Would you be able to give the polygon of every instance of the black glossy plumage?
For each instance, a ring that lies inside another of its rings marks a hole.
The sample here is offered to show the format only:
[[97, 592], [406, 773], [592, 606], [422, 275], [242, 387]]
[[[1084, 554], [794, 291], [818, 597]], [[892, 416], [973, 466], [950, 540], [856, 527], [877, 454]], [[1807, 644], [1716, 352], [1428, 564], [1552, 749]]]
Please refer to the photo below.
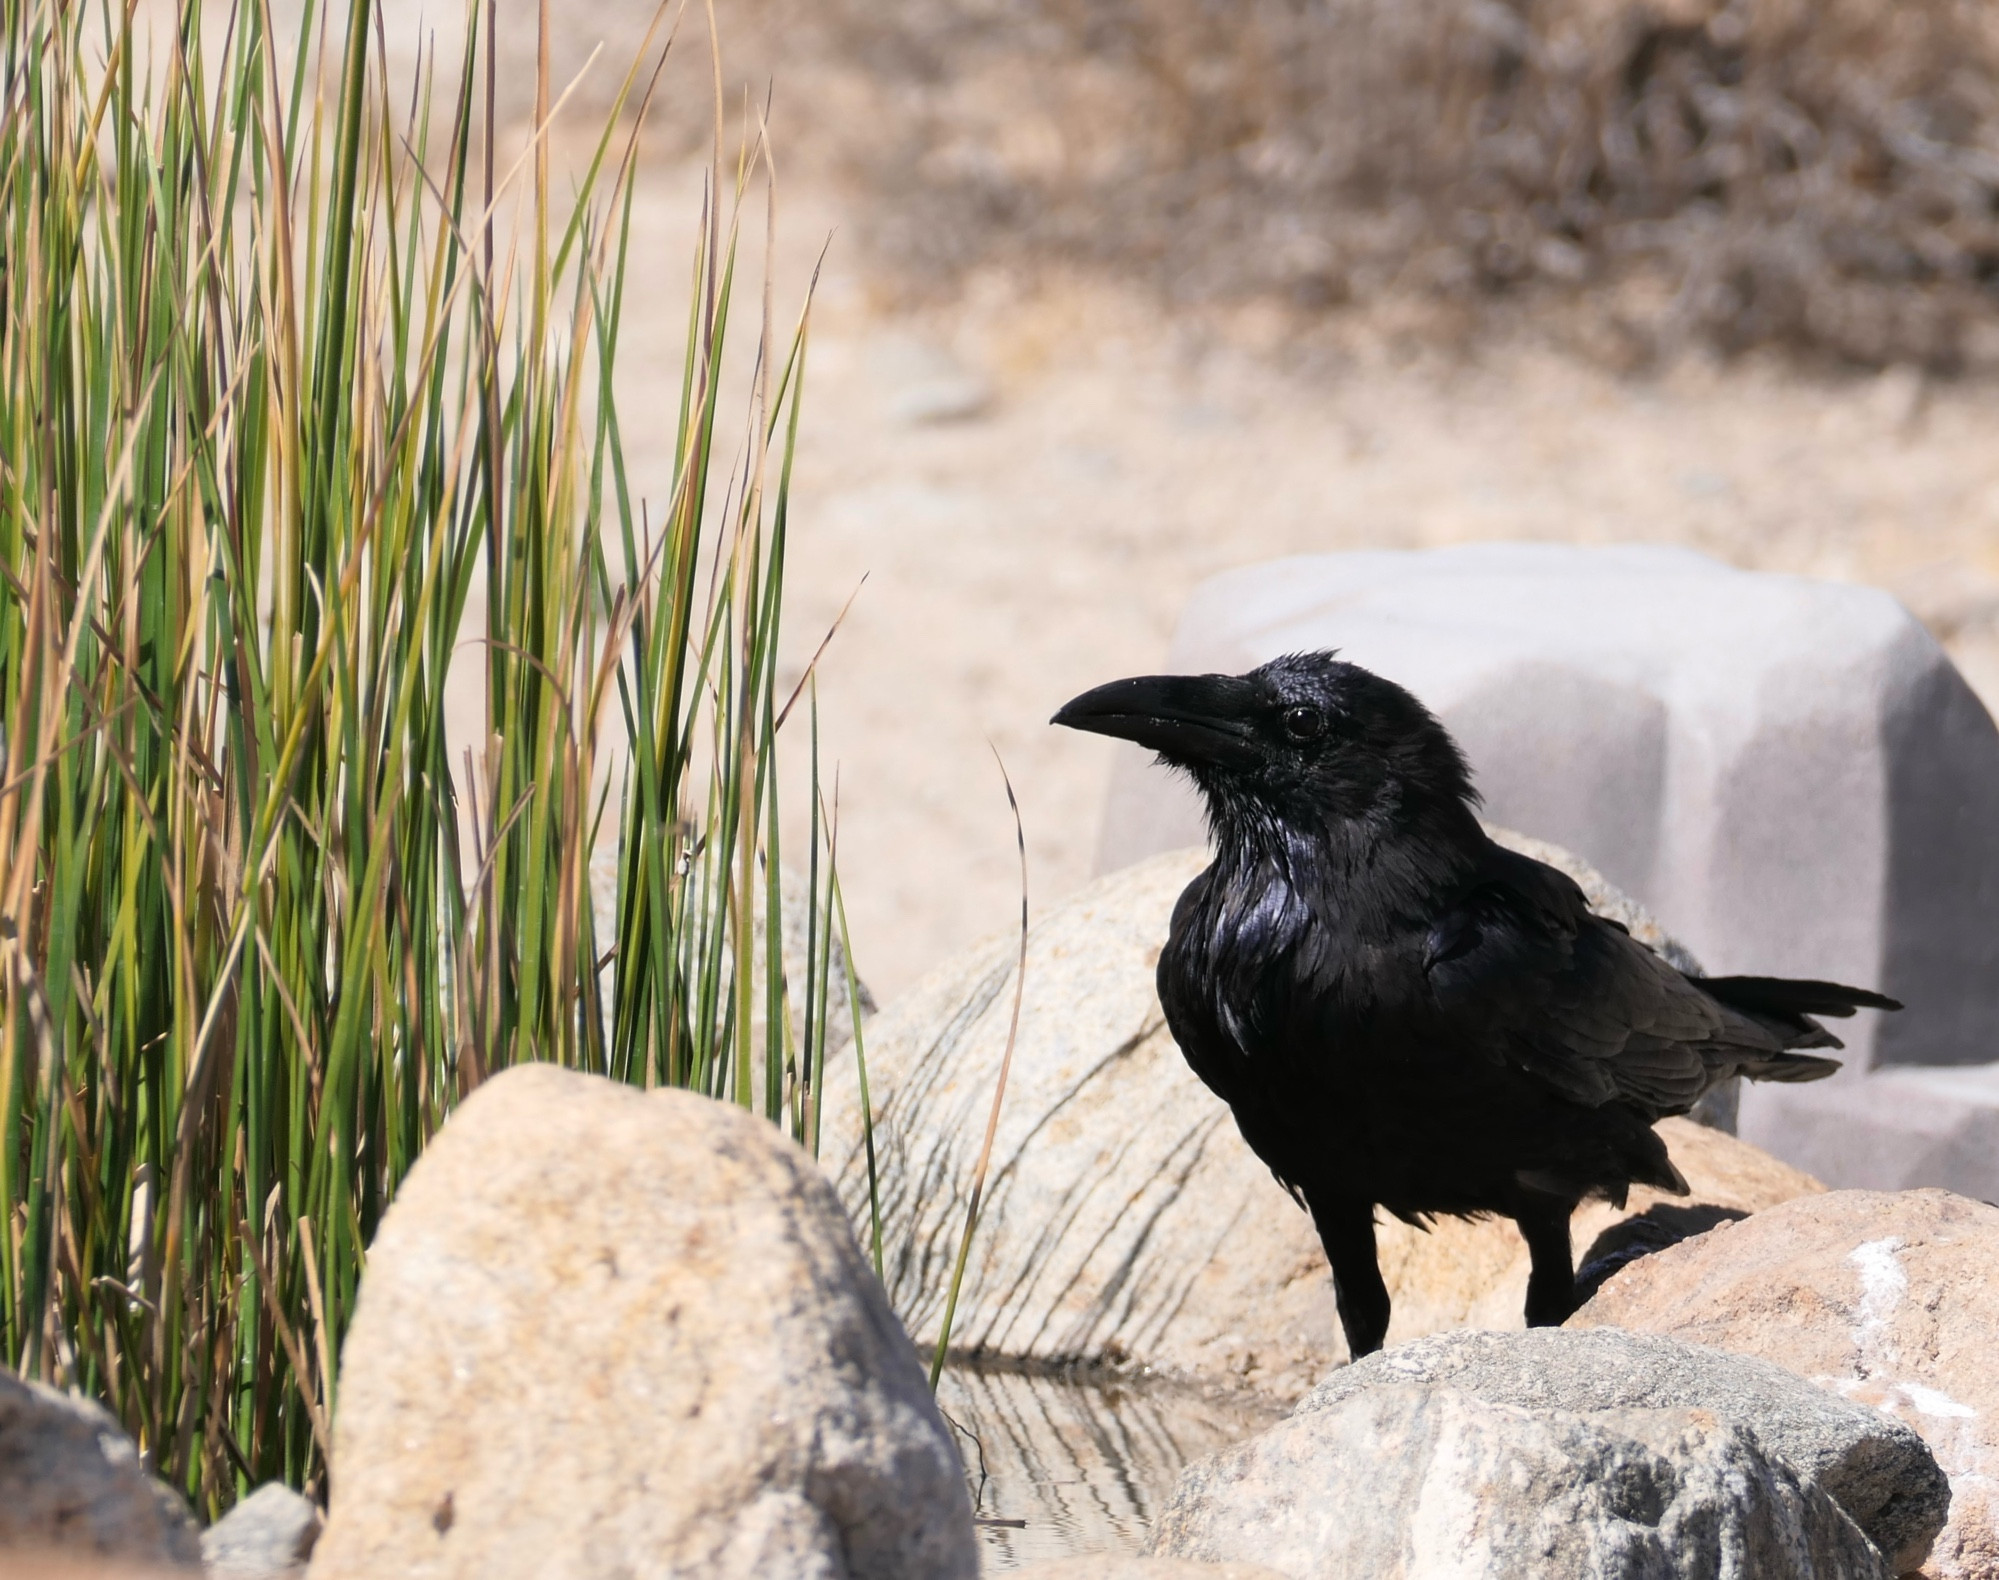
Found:
[[1686, 1191], [1652, 1125], [1737, 1072], [1757, 1080], [1813, 1080], [1838, 1064], [1799, 1050], [1840, 1046], [1812, 1016], [1900, 1006], [1880, 995], [1835, 984], [1751, 977], [1690, 979], [1588, 907], [1567, 875], [1491, 842], [1478, 823], [1468, 766], [1447, 732], [1406, 690], [1329, 654], [1298, 654], [1240, 676], [1143, 677], [1098, 688], [1064, 706], [1053, 722], [1139, 741], [1193, 777], [1206, 798], [1217, 858], [1179, 898], [1157, 976], [1168, 1024], [1194, 1071], [1231, 1109], [1248, 1144], [1311, 1210], [1330, 1259], [1350, 1349], [1358, 1356], [1380, 1346], [1389, 1311], [1373, 1248], [1376, 1206], [1416, 1223], [1435, 1215], [1507, 1214], [1517, 1221], [1533, 1255], [1527, 1320], [1559, 1323], [1573, 1307], [1568, 1216], [1587, 1195], [1621, 1201], [1632, 1182]]

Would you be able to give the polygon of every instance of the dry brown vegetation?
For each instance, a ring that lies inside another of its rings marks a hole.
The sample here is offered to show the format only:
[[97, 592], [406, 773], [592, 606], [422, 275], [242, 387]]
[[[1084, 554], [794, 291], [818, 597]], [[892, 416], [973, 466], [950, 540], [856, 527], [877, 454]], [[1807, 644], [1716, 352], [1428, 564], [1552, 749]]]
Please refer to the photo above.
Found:
[[869, 89], [836, 141], [875, 194], [871, 249], [906, 291], [950, 290], [976, 269], [1100, 266], [1148, 277], [1174, 300], [1277, 294], [1307, 309], [1396, 298], [1426, 303], [1432, 324], [1466, 327], [1534, 311], [1619, 364], [1694, 341], [1729, 350], [1774, 343], [1872, 366], [1906, 360], [1939, 370], [1999, 362], [1999, 8], [1975, 0], [1105, 0], [824, 0], [779, 33], [805, 32], [813, 58], [851, 63]]

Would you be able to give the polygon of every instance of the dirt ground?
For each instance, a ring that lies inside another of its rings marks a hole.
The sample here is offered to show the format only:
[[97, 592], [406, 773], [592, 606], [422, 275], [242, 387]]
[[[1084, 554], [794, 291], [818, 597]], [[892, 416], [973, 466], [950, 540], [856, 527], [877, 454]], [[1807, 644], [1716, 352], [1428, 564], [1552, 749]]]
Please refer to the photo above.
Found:
[[[1180, 606], [1202, 577], [1275, 555], [1500, 539], [1677, 542], [1745, 567], [1868, 582], [1896, 592], [1947, 642], [1987, 701], [1999, 698], [1999, 386], [1926, 382], [1909, 369], [1849, 378], [1809, 375], [1774, 362], [1687, 362], [1654, 377], [1619, 377], [1530, 342], [1446, 355], [1376, 319], [1305, 330], [1273, 310], [1165, 319], [1141, 291], [1074, 282], [1025, 291], [989, 278], [956, 309], [906, 317], [884, 307], [841, 234], [840, 194], [795, 184], [783, 197], [778, 302], [796, 302], [818, 247], [833, 237], [817, 302], [796, 486], [789, 612], [793, 673], [864, 576], [867, 582], [820, 668], [825, 755], [841, 772], [841, 861], [860, 969], [884, 999], [973, 938], [1011, 925], [1019, 904], [1012, 833], [992, 743], [1021, 796], [1037, 908], [1088, 880], [1109, 769], [1108, 743], [1048, 727], [1054, 707], [1088, 685], [1160, 665]], [[643, 417], [653, 370], [677, 368], [681, 321], [675, 292], [641, 290], [632, 301], [626, 415], [642, 487], [663, 494], [665, 457], [646, 451]], [[679, 264], [692, 228], [694, 178], [685, 170], [649, 174], [639, 216], [642, 245]]]

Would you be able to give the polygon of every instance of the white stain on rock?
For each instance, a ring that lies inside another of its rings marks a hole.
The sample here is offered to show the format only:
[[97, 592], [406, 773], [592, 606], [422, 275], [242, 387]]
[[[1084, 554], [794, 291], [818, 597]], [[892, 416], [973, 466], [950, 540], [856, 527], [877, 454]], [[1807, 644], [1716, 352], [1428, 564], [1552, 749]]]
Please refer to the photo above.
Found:
[[1622, 1271], [1572, 1323], [1660, 1332], [1788, 1365], [1836, 1394], [1899, 1417], [1922, 1436], [1951, 1482], [1951, 1515], [1921, 1572], [1932, 1580], [1999, 1580], [1999, 1370], [1990, 1359], [1999, 1349], [1999, 1208], [1936, 1189], [1900, 1192], [1842, 1191], [1806, 1197], [1755, 1213], [1723, 1234], [1707, 1234]]
[[[1899, 1308], [1909, 1292], [1909, 1279], [1896, 1253], [1906, 1245], [1900, 1235], [1862, 1242], [1847, 1255], [1859, 1274], [1861, 1296], [1852, 1335], [1856, 1356], [1854, 1377], [1818, 1377], [1818, 1383], [1898, 1417], [1913, 1413], [1936, 1420], [1976, 1421], [1979, 1411], [1931, 1385], [1896, 1376], [1902, 1358], [1891, 1336]], [[1930, 1428], [1924, 1435], [1959, 1491], [1969, 1482], [1987, 1483], [1977, 1429], [1963, 1424], [1953, 1429]]]
[[1859, 1318], [1853, 1333], [1861, 1378], [1872, 1377], [1892, 1369], [1900, 1359], [1889, 1334], [1895, 1313], [1908, 1291], [1908, 1279], [1894, 1253], [1905, 1244], [1899, 1235], [1861, 1243], [1847, 1257], [1859, 1271], [1861, 1290]]
[[1869, 1401], [1896, 1414], [1904, 1404], [1921, 1414], [1935, 1418], [1976, 1418], [1977, 1411], [1932, 1386], [1893, 1376], [1902, 1359], [1890, 1335], [1899, 1308], [1909, 1289], [1909, 1280], [1896, 1254], [1905, 1245], [1901, 1237], [1893, 1236], [1861, 1243], [1847, 1257], [1859, 1271], [1861, 1290], [1859, 1318], [1853, 1330], [1858, 1377], [1840, 1380], [1836, 1385], [1849, 1394], [1863, 1389], [1880, 1396]]
[[1973, 1407], [1957, 1402], [1939, 1390], [1918, 1383], [1902, 1382], [1897, 1387], [1918, 1412], [1931, 1417], [1975, 1419], [1978, 1413]]

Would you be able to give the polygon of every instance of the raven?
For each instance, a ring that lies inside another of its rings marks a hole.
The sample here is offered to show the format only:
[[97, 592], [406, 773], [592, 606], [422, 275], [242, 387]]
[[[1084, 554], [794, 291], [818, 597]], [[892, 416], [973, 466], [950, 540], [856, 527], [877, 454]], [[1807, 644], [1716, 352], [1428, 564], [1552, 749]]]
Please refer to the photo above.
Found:
[[1511, 1216], [1532, 1256], [1525, 1317], [1530, 1325], [1559, 1325], [1576, 1306], [1569, 1217], [1586, 1196], [1622, 1203], [1632, 1182], [1684, 1195], [1688, 1188], [1652, 1127], [1728, 1077], [1800, 1082], [1831, 1075], [1839, 1062], [1794, 1050], [1842, 1046], [1812, 1016], [1901, 1007], [1881, 994], [1826, 982], [1755, 977], [1688, 977], [1588, 907], [1569, 876], [1491, 841], [1477, 819], [1469, 764], [1441, 723], [1406, 689], [1328, 653], [1294, 653], [1242, 675], [1144, 676], [1103, 685], [1068, 702], [1051, 722], [1137, 742], [1190, 775], [1206, 799], [1215, 860], [1179, 897], [1156, 975], [1168, 1026], [1196, 1075], [1229, 1105], [1246, 1142], [1311, 1214], [1330, 1262], [1342, 1327], [1354, 1358], [1380, 1348], [1391, 1313], [1373, 1238], [1377, 1206], [1419, 1227], [1438, 1216]]

